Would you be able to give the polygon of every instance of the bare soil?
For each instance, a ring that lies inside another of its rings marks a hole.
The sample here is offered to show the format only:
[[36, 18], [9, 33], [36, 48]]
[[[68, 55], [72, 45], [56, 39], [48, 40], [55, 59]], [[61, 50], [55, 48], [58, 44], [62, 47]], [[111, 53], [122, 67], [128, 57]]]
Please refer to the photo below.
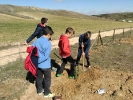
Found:
[[[103, 70], [99, 67], [93, 67], [88, 71], [82, 71], [82, 72], [76, 80], [72, 79], [69, 79], [66, 71], [64, 71], [62, 76], [60, 77], [55, 77], [55, 72], [52, 72], [52, 84], [51, 89], [56, 95], [57, 96], [62, 96], [62, 100], [132, 100], [133, 98], [133, 86], [132, 88], [133, 82], [133, 74], [122, 72], [111, 71]], [[25, 91], [24, 95], [20, 97], [20, 100], [50, 100], [52, 99], [47, 99], [42, 96], [44, 95], [39, 96], [37, 95], [35, 87], [35, 84], [30, 84], [29, 88]], [[106, 92], [103, 94], [98, 94], [98, 91], [96, 91], [100, 89], [105, 89]]]
[[[62, 96], [63, 100], [132, 100], [133, 98], [133, 74], [130, 72], [127, 73], [122, 71], [103, 70], [100, 66], [93, 66], [90, 70], [86, 71], [82, 71], [82, 66], [79, 66], [81, 72], [79, 76], [76, 80], [68, 78], [68, 74], [66, 70], [64, 70], [63, 75], [60, 77], [56, 77], [55, 74], [56, 74], [53, 70], [52, 73], [52, 81], [51, 88], [52, 92], [56, 94], [56, 96]], [[27, 54], [26, 53], [22, 53], [20, 52], [25, 52], [26, 48], [26, 46], [18, 46], [18, 47], [0, 51], [1, 55], [0, 54], [0, 58], [5, 58], [0, 60], [1, 61], [0, 64], [3, 65], [8, 64], [6, 63], [10, 62], [17, 60], [20, 57], [25, 58]], [[31, 83], [26, 91], [23, 92], [23, 95], [20, 96], [20, 100], [50, 100], [52, 99], [47, 99], [42, 96], [44, 95], [39, 96], [37, 95], [35, 86], [36, 85]], [[101, 36], [103, 37], [108, 36], [112, 36], [113, 34], [113, 30], [105, 32], [101, 32]], [[78, 42], [78, 37], [73, 37], [75, 38], [71, 38], [70, 41], [71, 45], [73, 45]], [[54, 40], [52, 41], [53, 49], [58, 47], [57, 46], [58, 40]], [[105, 89], [105, 93], [103, 94], [98, 94], [98, 90], [100, 89]], [[119, 34], [123, 32], [123, 30], [122, 29], [118, 29], [115, 34]], [[96, 34], [93, 34], [91, 39], [96, 39], [98, 33], [94, 33]], [[128, 31], [130, 29], [125, 29], [125, 31]], [[69, 66], [66, 67], [69, 68]], [[13, 99], [16, 100], [18, 99]]]

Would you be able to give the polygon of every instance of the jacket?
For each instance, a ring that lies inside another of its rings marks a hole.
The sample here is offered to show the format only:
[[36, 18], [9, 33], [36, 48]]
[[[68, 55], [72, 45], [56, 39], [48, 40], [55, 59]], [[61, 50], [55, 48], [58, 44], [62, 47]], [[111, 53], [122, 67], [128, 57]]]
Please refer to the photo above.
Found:
[[36, 78], [36, 70], [38, 66], [38, 52], [37, 47], [31, 46], [29, 48], [28, 46], [26, 52], [29, 53], [25, 60], [24, 65], [25, 69], [31, 72], [33, 76], [34, 75]]
[[59, 39], [59, 44], [58, 42], [59, 49], [59, 53], [63, 59], [64, 58], [69, 57], [71, 54], [69, 41], [68, 37], [64, 35], [61, 35]]
[[82, 49], [81, 45], [83, 41], [84, 46], [84, 50], [85, 54], [88, 54], [88, 52], [90, 48], [91, 42], [90, 38], [86, 39], [85, 40], [85, 35], [83, 34], [82, 33], [79, 37], [79, 49]]
[[42, 35], [44, 26], [42, 25], [44, 24], [39, 23], [37, 26], [35, 31], [34, 32], [26, 41], [28, 43], [34, 39], [35, 37], [40, 38]]
[[39, 55], [38, 60], [38, 68], [45, 69], [52, 67], [51, 66], [51, 60], [50, 56], [51, 50], [51, 43], [48, 38], [46, 38], [43, 36], [41, 36], [41, 37], [34, 41], [32, 45], [33, 46], [34, 46], [38, 48], [38, 57]]

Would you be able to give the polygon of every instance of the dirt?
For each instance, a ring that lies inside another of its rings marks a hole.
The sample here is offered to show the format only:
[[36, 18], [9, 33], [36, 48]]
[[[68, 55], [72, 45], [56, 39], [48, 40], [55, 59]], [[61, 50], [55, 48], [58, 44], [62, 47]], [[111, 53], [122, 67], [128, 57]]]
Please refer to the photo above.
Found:
[[[133, 82], [133, 74], [128, 74], [124, 72], [108, 71], [103, 70], [99, 67], [93, 67], [88, 71], [82, 71], [82, 72], [76, 80], [72, 79], [69, 79], [66, 71], [64, 71], [62, 76], [60, 77], [55, 77], [55, 72], [52, 72], [52, 82], [51, 89], [56, 95], [57, 96], [62, 96], [62, 100], [132, 100], [133, 98], [133, 86], [132, 88]], [[39, 96], [37, 95], [35, 87], [35, 84], [30, 84], [29, 88], [25, 91], [24, 95], [20, 97], [20, 100], [52, 100], [50, 99], [46, 99], [42, 96], [44, 95]], [[105, 93], [103, 94], [98, 94], [98, 90], [100, 89], [105, 89]]]
[[[133, 98], [133, 74], [129, 72], [129, 73], [115, 71], [103, 70], [98, 66], [93, 66], [90, 70], [83, 72], [82, 70], [82, 66], [80, 66], [80, 72], [81, 70], [82, 72], [80, 74], [76, 80], [68, 78], [68, 75], [66, 70], [64, 70], [63, 75], [60, 77], [56, 77], [55, 74], [56, 74], [53, 70], [52, 73], [52, 80], [51, 89], [56, 95], [57, 96], [62, 96], [63, 100], [132, 100]], [[0, 58], [5, 58], [0, 60], [1, 61], [0, 64], [2, 65], [6, 64], [10, 61], [11, 62], [16, 60], [20, 57], [25, 58], [27, 54], [25, 52], [26, 48], [26, 46], [18, 46], [18, 47], [0, 51], [1, 55], [0, 54]], [[35, 86], [36, 85], [31, 83], [26, 91], [25, 90], [22, 96], [21, 94], [20, 100], [50, 100], [52, 99], [47, 99], [42, 96], [44, 95], [39, 96], [37, 95]], [[101, 32], [101, 36], [103, 37], [108, 36], [112, 36], [113, 34], [113, 30], [105, 32]], [[71, 45], [73, 45], [78, 42], [78, 37], [73, 37], [75, 38], [71, 38], [70, 41]], [[53, 49], [56, 48], [57, 48], [57, 46], [58, 40], [54, 40], [52, 41]], [[100, 89], [105, 89], [105, 93], [103, 94], [98, 94], [98, 90]], [[123, 32], [123, 29], [118, 29], [115, 34], [119, 34]], [[96, 33], [92, 35], [91, 39], [95, 39], [97, 37], [98, 33]], [[125, 29], [125, 31], [128, 31], [130, 29]], [[21, 53], [22, 52], [23, 52], [25, 53]]]

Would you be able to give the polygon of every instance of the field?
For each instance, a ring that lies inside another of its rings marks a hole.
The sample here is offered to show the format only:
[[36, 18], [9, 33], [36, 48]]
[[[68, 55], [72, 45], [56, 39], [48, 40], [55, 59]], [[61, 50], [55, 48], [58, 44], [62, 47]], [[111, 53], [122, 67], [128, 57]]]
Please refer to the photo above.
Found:
[[[78, 15], [77, 13], [77, 16], [82, 16], [80, 17], [76, 17], [72, 16], [67, 17], [66, 14], [71, 12], [64, 12], [63, 14], [63, 11], [59, 12], [55, 11], [57, 13], [53, 15], [50, 15], [53, 13], [48, 13], [48, 11], [47, 12], [45, 10], [43, 11], [34, 10], [22, 7], [17, 7], [17, 9], [17, 11], [13, 13], [34, 18], [35, 19], [25, 19], [20, 17], [14, 16], [9, 15], [5, 13], [6, 14], [1, 13], [0, 16], [1, 16], [0, 19], [0, 45], [2, 46], [5, 44], [21, 44], [33, 33], [35, 29], [37, 24], [39, 23], [41, 18], [43, 17], [47, 17], [49, 20], [48, 24], [53, 28], [55, 34], [53, 35], [53, 39], [58, 39], [60, 34], [64, 33], [66, 28], [70, 26], [71, 27], [73, 27], [76, 33], [75, 36], [79, 36], [80, 34], [85, 32], [89, 30], [93, 32], [91, 33], [95, 33], [99, 31], [104, 31], [113, 29], [122, 28], [132, 27], [133, 25], [133, 23], [129, 23], [117, 22], [112, 20], [108, 20], [96, 17], [88, 16], [87, 17], [80, 14]], [[16, 9], [16, 8], [13, 8], [11, 5], [12, 9], [15, 9]], [[50, 12], [55, 12], [53, 11], [49, 11]], [[65, 16], [64, 14], [65, 13]]]
[[[133, 31], [131, 32], [126, 32], [124, 36], [121, 34], [115, 36], [115, 41], [112, 40], [112, 36], [103, 38], [103, 45], [97, 45], [97, 41], [92, 47], [90, 53], [90, 60], [92, 65], [91, 69], [85, 72], [82, 71], [82, 58], [79, 67], [78, 77], [74, 80], [69, 79], [68, 76], [69, 64], [67, 64], [66, 68], [63, 73], [62, 77], [55, 77], [56, 72], [52, 70], [52, 83], [51, 90], [57, 95], [62, 95], [63, 100], [133, 100], [133, 66], [132, 68], [133, 63], [132, 58], [133, 60]], [[53, 39], [58, 39], [60, 34], [64, 33], [65, 29], [69, 26], [73, 27], [76, 32], [76, 37], [88, 30], [92, 31], [92, 33], [96, 33], [100, 30], [101, 31], [105, 31], [120, 28], [128, 28], [133, 26], [133, 23], [126, 23], [109, 20], [90, 16], [80, 15], [81, 14], [75, 16], [73, 12], [44, 10], [37, 8], [23, 7], [9, 6], [12, 8], [13, 14], [9, 13], [0, 13], [0, 46], [0, 53], [8, 48], [8, 50], [12, 50], [14, 48], [11, 44], [21, 45], [34, 31], [36, 26], [40, 21], [41, 17], [47, 17], [49, 20], [49, 24], [53, 29], [55, 33], [53, 36]], [[20, 57], [20, 58], [13, 62], [0, 66], [0, 100], [49, 100], [51, 99], [46, 99], [42, 96], [38, 96], [35, 88], [35, 84], [31, 83], [27, 80], [27, 72], [24, 68], [24, 59]], [[52, 62], [52, 67], [59, 68], [62, 61], [55, 55], [56, 53], [59, 57], [58, 49], [54, 49], [51, 54]], [[76, 44], [71, 46], [72, 56], [76, 59], [77, 53], [78, 44]], [[106, 93], [101, 95], [98, 94], [97, 90], [103, 88], [106, 90]], [[27, 16], [34, 19], [27, 19], [27, 17], [23, 18], [22, 16], [18, 17], [19, 15]], [[2, 5], [4, 9], [3, 11], [8, 11], [8, 5], [5, 9]], [[67, 13], [73, 14], [67, 17]], [[14, 11], [12, 7], [15, 7], [16, 11]], [[13, 59], [13, 58], [9, 56], [9, 59]], [[94, 40], [91, 41], [94, 43]]]

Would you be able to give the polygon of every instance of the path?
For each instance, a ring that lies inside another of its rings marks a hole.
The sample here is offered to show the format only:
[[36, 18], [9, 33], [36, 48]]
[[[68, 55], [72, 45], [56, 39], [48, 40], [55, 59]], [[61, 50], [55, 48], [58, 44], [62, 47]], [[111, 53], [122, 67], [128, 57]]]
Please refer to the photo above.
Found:
[[[15, 61], [21, 57], [21, 58], [25, 58], [27, 54], [26, 51], [26, 46], [20, 46], [16, 47], [13, 47], [5, 50], [5, 49], [0, 51], [0, 66], [7, 64], [10, 62], [11, 62]], [[111, 30], [109, 31], [101, 32], [101, 36], [103, 37], [108, 36], [112, 36], [114, 31], [115, 30]], [[70, 44], [73, 45], [78, 42], [78, 37], [74, 37], [70, 39]], [[53, 40], [52, 43], [53, 49], [56, 48], [58, 48], [58, 40]], [[115, 32], [115, 34], [119, 34], [123, 32], [123, 29], [117, 29]], [[99, 33], [93, 33], [91, 38], [92, 40], [96, 38], [98, 34]], [[130, 28], [127, 28], [124, 30], [125, 32], [130, 30]]]

